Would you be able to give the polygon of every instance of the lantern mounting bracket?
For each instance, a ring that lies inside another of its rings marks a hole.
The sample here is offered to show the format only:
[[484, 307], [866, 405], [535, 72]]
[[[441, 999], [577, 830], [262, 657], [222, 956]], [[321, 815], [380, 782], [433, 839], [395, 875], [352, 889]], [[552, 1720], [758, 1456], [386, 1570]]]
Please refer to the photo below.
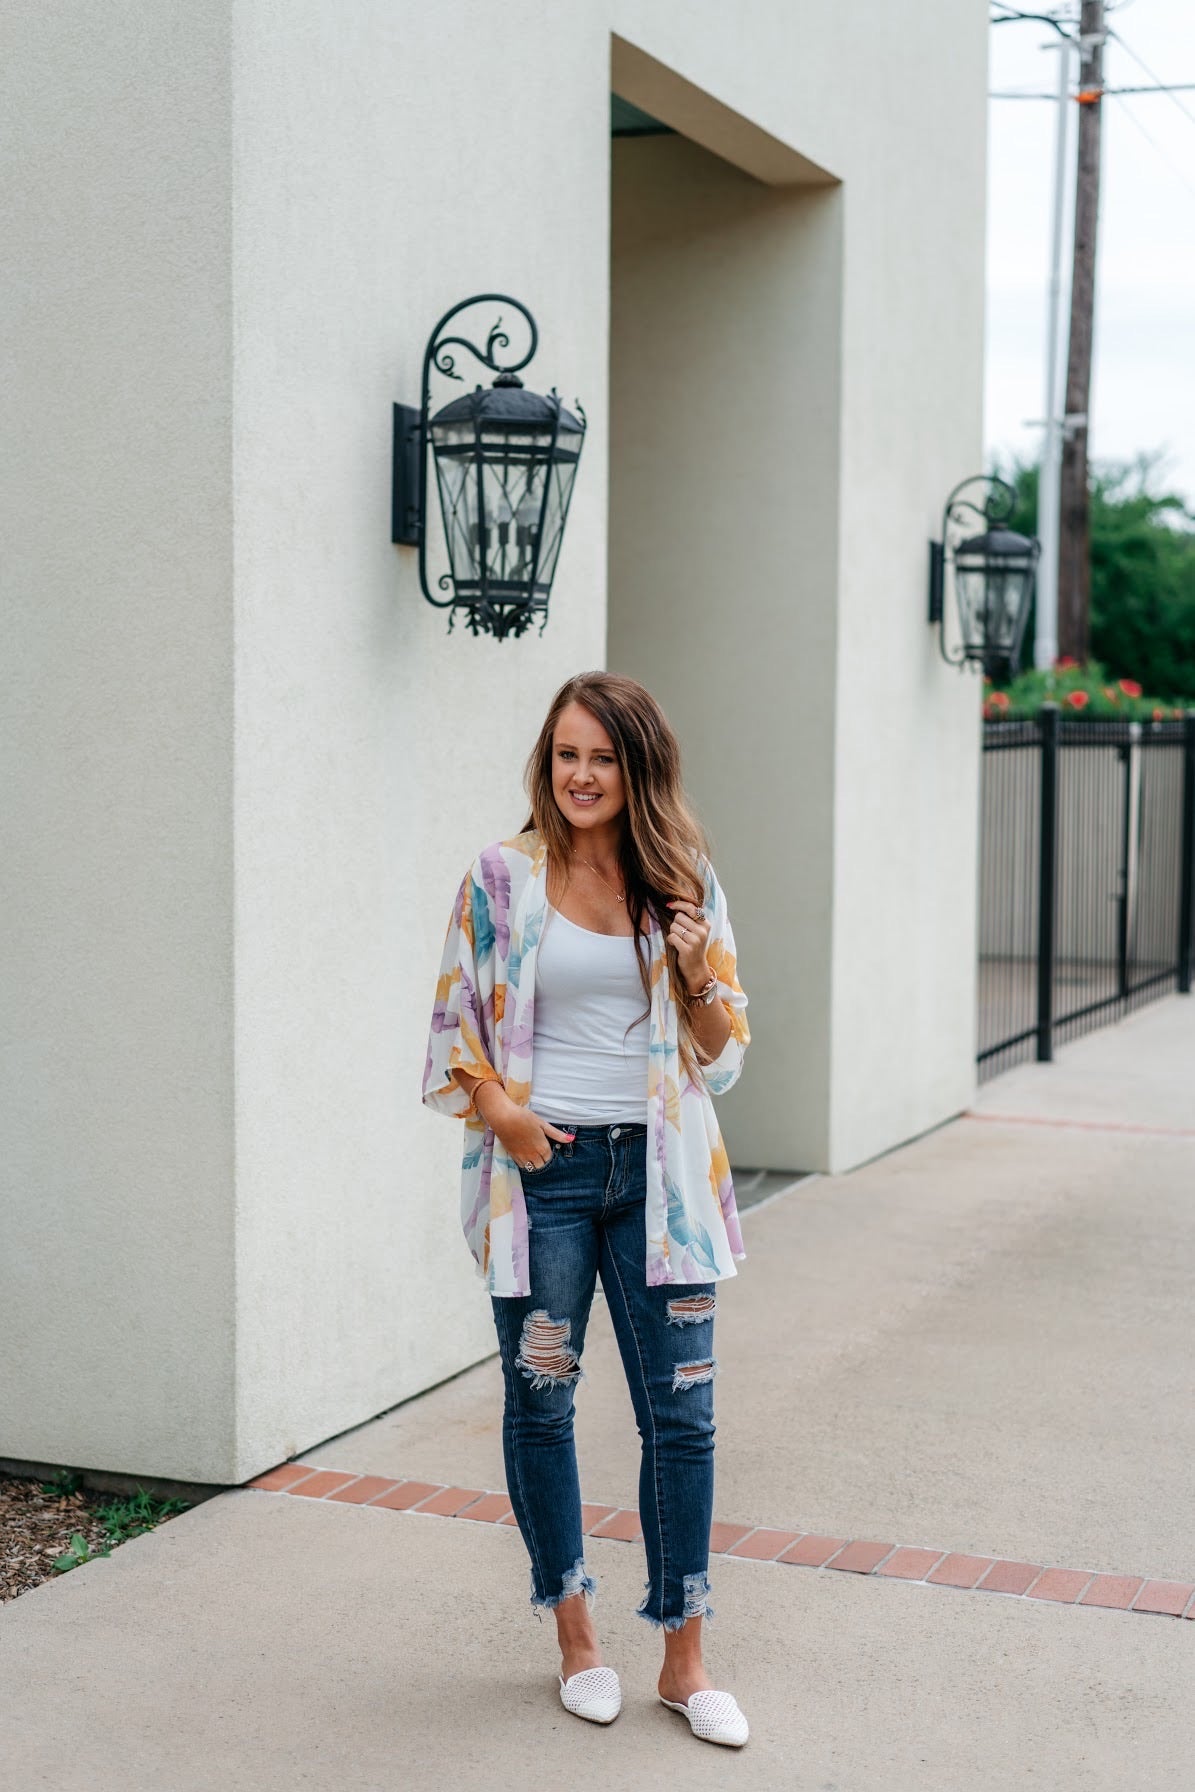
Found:
[[[989, 528], [1008, 522], [1016, 505], [1016, 492], [1008, 482], [994, 475], [974, 475], [960, 482], [949, 495], [944, 506], [940, 539], [930, 541], [930, 569], [928, 621], [938, 626], [940, 654], [947, 664], [957, 668], [976, 658], [965, 650], [956, 657], [947, 651], [945, 643], [945, 574], [953, 537], [971, 525], [968, 517], [978, 519]], [[982, 487], [982, 500], [963, 495], [972, 487]]]
[[[422, 362], [419, 408], [395, 403], [393, 410], [392, 542], [417, 547], [421, 589], [427, 601], [437, 608], [452, 608], [455, 597], [436, 598], [429, 588], [426, 561], [426, 543], [428, 427], [431, 397], [430, 381], [432, 369], [454, 380], [463, 380], [450, 349], [463, 349], [498, 375], [497, 384], [521, 386], [517, 373], [532, 360], [538, 345], [538, 329], [532, 314], [520, 301], [506, 294], [482, 293], [453, 305], [439, 320], [428, 339]], [[503, 364], [497, 352], [510, 347], [510, 338], [503, 329], [500, 315], [492, 326], [482, 348], [463, 335], [441, 334], [458, 314], [478, 304], [497, 304], [515, 309], [528, 324], [530, 343], [522, 357]], [[437, 581], [440, 591], [451, 591], [453, 580], [446, 572]]]

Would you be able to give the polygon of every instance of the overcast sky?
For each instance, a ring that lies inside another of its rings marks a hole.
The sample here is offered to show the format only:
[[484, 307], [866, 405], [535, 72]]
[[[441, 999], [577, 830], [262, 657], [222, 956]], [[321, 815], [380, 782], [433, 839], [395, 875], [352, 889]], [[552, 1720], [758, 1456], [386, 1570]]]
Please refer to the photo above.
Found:
[[[1195, 90], [1183, 93], [1105, 98], [1090, 445], [1093, 458], [1128, 458], [1145, 449], [1166, 451], [1165, 483], [1195, 507]], [[1025, 425], [1043, 415], [1045, 333], [1055, 105], [1043, 101], [990, 99], [989, 144], [986, 417], [987, 451], [1036, 456], [1041, 432]], [[1107, 86], [1143, 85], [1152, 78], [1128, 52], [1133, 51], [1162, 82], [1195, 82], [1195, 0], [1111, 0], [1107, 21], [1126, 41], [1110, 40], [1104, 52]], [[1057, 81], [1056, 53], [1040, 47], [1056, 35], [1048, 26], [1018, 21], [990, 31], [990, 90], [1052, 92]], [[1068, 302], [1071, 230], [1067, 218], [1063, 313]], [[1012, 0], [1026, 10], [1056, 11], [1038, 0]], [[1074, 119], [1068, 184], [1073, 190]]]

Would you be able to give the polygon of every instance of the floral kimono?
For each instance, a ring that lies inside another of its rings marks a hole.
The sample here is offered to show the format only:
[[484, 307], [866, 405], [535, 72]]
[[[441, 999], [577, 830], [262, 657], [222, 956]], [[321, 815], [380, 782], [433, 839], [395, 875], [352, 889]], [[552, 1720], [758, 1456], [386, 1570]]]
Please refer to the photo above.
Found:
[[[460, 884], [446, 935], [429, 1036], [422, 1100], [432, 1110], [465, 1119], [461, 1193], [463, 1227], [471, 1251], [492, 1295], [517, 1297], [529, 1294], [527, 1218], [519, 1167], [451, 1074], [454, 1069], [501, 1082], [512, 1101], [527, 1106], [531, 1091], [536, 955], [547, 911], [547, 846], [537, 829], [485, 847]], [[734, 1276], [734, 1261], [744, 1256], [729, 1163], [710, 1097], [731, 1088], [740, 1075], [749, 1034], [726, 901], [708, 858], [698, 864], [705, 885], [704, 910], [712, 925], [706, 954], [732, 1025], [724, 1048], [694, 1081], [682, 1067], [677, 1046], [677, 1008], [671, 993], [664, 931], [650, 914], [650, 1007], [647, 1100], [646, 1279], [649, 1284], [706, 1283]]]

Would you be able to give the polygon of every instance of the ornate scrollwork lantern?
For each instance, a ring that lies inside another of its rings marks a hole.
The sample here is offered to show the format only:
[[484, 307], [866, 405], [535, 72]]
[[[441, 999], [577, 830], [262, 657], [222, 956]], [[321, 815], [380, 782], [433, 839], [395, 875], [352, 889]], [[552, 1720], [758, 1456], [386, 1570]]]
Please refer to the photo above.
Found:
[[[487, 632], [499, 639], [523, 634], [538, 614], [542, 634], [586, 427], [584, 412], [566, 410], [554, 388], [546, 397], [527, 390], [517, 375], [537, 351], [538, 331], [532, 315], [518, 300], [499, 294], [482, 294], [453, 306], [440, 320], [430, 336], [423, 359], [420, 408], [395, 404], [392, 541], [418, 547], [421, 589], [430, 604], [451, 610], [449, 630], [461, 610], [473, 635]], [[496, 354], [510, 345], [499, 315], [481, 349], [462, 336], [441, 334], [457, 313], [479, 303], [512, 307], [526, 320], [531, 340], [524, 356], [502, 367]], [[463, 348], [497, 374], [491, 386], [459, 396], [429, 418], [431, 369], [460, 381], [451, 348]], [[426, 565], [427, 453], [434, 453], [445, 540], [451, 567], [436, 583], [451, 596], [438, 599], [429, 589]]]
[[[938, 625], [940, 652], [948, 664], [959, 666], [969, 661], [980, 663], [985, 673], [1001, 678], [1015, 675], [1033, 590], [1041, 542], [1005, 527], [1015, 505], [1015, 491], [1006, 481], [990, 476], [975, 476], [960, 483], [950, 495], [944, 508], [941, 541], [931, 541], [929, 621]], [[952, 564], [963, 652], [956, 656], [947, 653], [944, 636], [945, 574], [947, 564]], [[962, 495], [972, 485], [984, 488], [982, 504]], [[988, 525], [982, 533], [973, 533], [975, 517]]]

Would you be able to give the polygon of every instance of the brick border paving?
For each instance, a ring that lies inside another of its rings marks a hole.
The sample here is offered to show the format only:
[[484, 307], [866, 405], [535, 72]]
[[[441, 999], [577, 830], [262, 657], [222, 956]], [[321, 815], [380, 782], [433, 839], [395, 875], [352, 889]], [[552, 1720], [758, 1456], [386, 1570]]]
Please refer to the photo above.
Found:
[[[715, 1521], [711, 1530], [711, 1553], [739, 1559], [858, 1573], [947, 1588], [1195, 1619], [1195, 1583], [1061, 1567], [890, 1543]], [[514, 1525], [514, 1519], [507, 1493], [329, 1470], [316, 1465], [293, 1462], [280, 1465], [245, 1484], [246, 1488], [484, 1523]], [[638, 1511], [587, 1503], [583, 1505], [583, 1527], [586, 1535], [631, 1542], [642, 1539]]]

